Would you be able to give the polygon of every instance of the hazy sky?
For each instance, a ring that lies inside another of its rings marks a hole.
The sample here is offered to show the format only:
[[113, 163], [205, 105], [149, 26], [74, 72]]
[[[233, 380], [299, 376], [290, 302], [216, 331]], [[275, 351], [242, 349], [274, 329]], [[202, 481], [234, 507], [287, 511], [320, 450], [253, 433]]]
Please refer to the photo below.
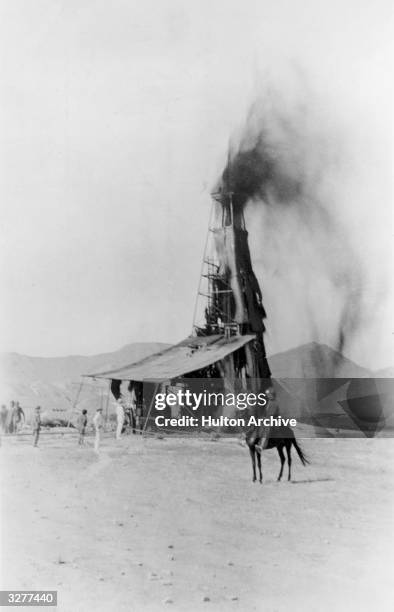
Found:
[[[32, 355], [86, 354], [109, 351], [133, 341], [176, 341], [189, 334], [210, 208], [210, 190], [224, 164], [229, 139], [243, 123], [249, 107], [267, 76], [286, 89], [286, 75], [294, 70], [338, 118], [338, 122], [355, 127], [367, 172], [372, 164], [383, 168], [372, 172], [388, 223], [392, 94], [390, 44], [392, 33], [391, 1], [333, 0], [216, 0], [193, 2], [170, 0], [55, 1], [5, 0], [1, 1], [1, 157], [0, 174], [2, 266], [2, 348]], [[366, 240], [374, 264], [390, 256], [390, 247], [379, 249], [381, 227], [375, 216], [361, 217], [369, 236]], [[386, 352], [381, 365], [389, 364], [392, 330], [386, 323]], [[372, 201], [377, 192], [370, 186]], [[388, 309], [381, 316], [388, 321]]]

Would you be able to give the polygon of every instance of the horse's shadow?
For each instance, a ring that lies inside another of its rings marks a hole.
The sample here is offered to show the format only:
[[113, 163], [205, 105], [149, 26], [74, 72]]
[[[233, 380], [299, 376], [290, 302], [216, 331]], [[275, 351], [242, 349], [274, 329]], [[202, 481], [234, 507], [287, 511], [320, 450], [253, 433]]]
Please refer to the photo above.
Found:
[[327, 478], [306, 479], [298, 480], [294, 481], [290, 481], [292, 485], [293, 484], [306, 484], [306, 483], [310, 484], [320, 482], [334, 482], [335, 480], [336, 479], [329, 477], [325, 477]]

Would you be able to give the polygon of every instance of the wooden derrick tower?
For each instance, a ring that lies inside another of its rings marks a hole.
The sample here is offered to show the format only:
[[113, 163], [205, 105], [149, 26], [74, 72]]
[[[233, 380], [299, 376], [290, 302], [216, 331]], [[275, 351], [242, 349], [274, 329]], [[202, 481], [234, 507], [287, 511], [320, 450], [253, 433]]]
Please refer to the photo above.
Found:
[[212, 194], [213, 209], [203, 261], [193, 326], [195, 336], [220, 334], [227, 338], [238, 335], [254, 335], [255, 339], [244, 347], [245, 363], [238, 368], [234, 365], [234, 377], [244, 376], [256, 379], [270, 379], [270, 372], [266, 357], [263, 335], [265, 330], [264, 322], [265, 314], [260, 286], [253, 270], [248, 242], [248, 236], [242, 207], [234, 205], [234, 192], [223, 188]]

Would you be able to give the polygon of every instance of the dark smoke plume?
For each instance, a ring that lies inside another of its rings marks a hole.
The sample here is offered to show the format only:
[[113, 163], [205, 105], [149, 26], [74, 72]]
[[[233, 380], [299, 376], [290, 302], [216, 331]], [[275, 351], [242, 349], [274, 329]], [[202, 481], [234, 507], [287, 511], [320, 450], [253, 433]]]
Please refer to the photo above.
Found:
[[279, 160], [275, 157], [266, 145], [263, 133], [259, 135], [252, 149], [238, 151], [232, 159], [229, 155], [229, 162], [222, 175], [222, 183], [234, 193], [234, 205], [242, 207], [250, 200], [266, 199], [270, 191], [277, 201], [285, 202], [299, 198], [302, 190], [302, 182], [296, 177], [290, 175], [284, 171]]
[[[271, 329], [272, 337], [291, 329], [293, 346], [306, 341], [324, 342], [342, 353], [363, 321], [363, 277], [361, 263], [351, 243], [347, 238], [347, 228], [342, 222], [341, 207], [347, 205], [341, 190], [346, 157], [346, 149], [334, 124], [321, 110], [313, 112], [309, 103], [288, 103], [279, 96], [271, 94], [255, 103], [250, 112], [237, 147], [230, 147], [227, 164], [215, 189], [232, 190], [234, 206], [242, 207], [248, 219], [247, 228], [254, 235], [252, 255], [265, 299], [268, 313], [267, 330]], [[272, 341], [274, 349], [285, 346], [286, 340], [281, 338], [279, 342]]]

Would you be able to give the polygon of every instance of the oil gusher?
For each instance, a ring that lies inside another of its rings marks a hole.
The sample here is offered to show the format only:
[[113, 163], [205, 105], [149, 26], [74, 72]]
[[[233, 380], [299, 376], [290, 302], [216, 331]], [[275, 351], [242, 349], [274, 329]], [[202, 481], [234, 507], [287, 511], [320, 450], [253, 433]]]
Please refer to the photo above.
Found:
[[222, 366], [221, 376], [226, 380], [243, 382], [242, 388], [260, 392], [270, 385], [271, 374], [267, 360], [264, 342], [264, 320], [266, 316], [260, 286], [253, 270], [248, 241], [248, 233], [245, 225], [243, 196], [233, 190], [231, 182], [231, 165], [230, 160], [219, 184], [212, 194], [213, 206], [199, 289], [199, 295], [205, 299], [203, 315], [198, 324], [195, 316], [194, 331], [195, 335], [211, 335], [222, 334], [229, 339], [237, 335], [251, 335], [253, 339], [229, 357]]

